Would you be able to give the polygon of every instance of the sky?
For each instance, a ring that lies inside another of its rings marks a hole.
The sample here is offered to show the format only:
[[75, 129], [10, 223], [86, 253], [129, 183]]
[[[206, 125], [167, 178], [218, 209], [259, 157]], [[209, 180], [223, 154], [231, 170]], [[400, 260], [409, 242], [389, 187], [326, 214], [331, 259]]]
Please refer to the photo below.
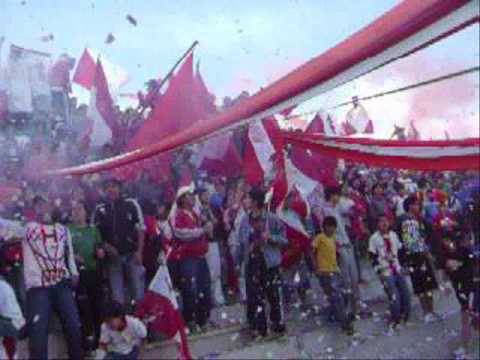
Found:
[[[243, 89], [253, 93], [260, 88], [285, 75], [296, 67], [332, 47], [377, 18], [397, 4], [399, 0], [339, 0], [335, 1], [321, 0], [201, 0], [80, 0], [74, 1], [52, 0], [0, 0], [0, 36], [6, 37], [6, 43], [49, 52], [55, 55], [65, 52], [78, 59], [85, 46], [97, 49], [111, 61], [120, 65], [128, 71], [130, 78], [123, 91], [136, 92], [149, 79], [163, 76], [195, 39], [200, 43], [195, 52], [195, 60], [199, 60], [202, 74], [211, 92], [221, 99], [225, 96], [237, 96]], [[380, 138], [388, 136], [394, 124], [406, 125], [414, 118], [421, 130], [433, 137], [443, 136], [444, 130], [448, 130], [452, 137], [462, 137], [478, 130], [478, 74], [445, 82], [442, 86], [405, 93], [363, 103], [374, 121]], [[415, 55], [363, 77], [300, 106], [296, 112], [328, 108], [349, 99], [353, 95], [364, 96], [479, 64], [479, 29], [476, 25]], [[342, 108], [332, 113], [338, 120], [342, 120], [348, 108]], [[53, 42], [41, 42], [40, 37], [49, 34], [54, 36]], [[125, 19], [129, 14], [139, 22], [136, 28]], [[105, 39], [110, 32], [116, 40], [107, 46]], [[443, 97], [434, 99], [422, 95], [430, 92]], [[454, 99], [460, 87], [461, 99]]]

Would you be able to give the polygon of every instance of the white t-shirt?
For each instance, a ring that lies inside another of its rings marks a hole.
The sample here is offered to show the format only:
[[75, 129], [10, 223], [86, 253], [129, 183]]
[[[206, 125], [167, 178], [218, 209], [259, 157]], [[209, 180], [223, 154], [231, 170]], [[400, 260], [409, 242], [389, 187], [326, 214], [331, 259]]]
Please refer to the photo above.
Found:
[[128, 315], [125, 317], [126, 321], [126, 328], [122, 331], [113, 331], [106, 323], [102, 324], [101, 329], [100, 344], [105, 344], [107, 347], [107, 352], [113, 352], [123, 354], [125, 355], [130, 353], [134, 347], [140, 345], [142, 341], [147, 335], [147, 330], [144, 324], [137, 318]]
[[368, 251], [373, 254], [377, 255], [378, 260], [378, 264], [375, 270], [380, 272], [384, 276], [390, 276], [395, 274], [400, 274], [401, 268], [398, 258], [398, 250], [401, 249], [402, 245], [396, 233], [392, 231], [389, 232], [388, 237], [390, 245], [390, 251], [387, 250], [387, 248], [384, 237], [377, 231], [370, 237], [369, 242], [369, 246]]
[[[0, 316], [11, 320], [14, 327], [19, 330], [24, 326], [25, 320], [22, 313], [14, 292], [12, 288], [4, 279], [0, 278]], [[0, 359], [6, 359], [8, 358], [4, 348], [2, 339], [0, 336]]]
[[25, 285], [27, 290], [34, 287], [46, 287], [58, 284], [63, 280], [74, 276], [78, 276], [78, 271], [75, 262], [71, 237], [67, 228], [60, 224], [48, 225], [40, 224], [36, 222], [31, 222], [27, 224], [24, 238], [22, 245], [24, 268]]

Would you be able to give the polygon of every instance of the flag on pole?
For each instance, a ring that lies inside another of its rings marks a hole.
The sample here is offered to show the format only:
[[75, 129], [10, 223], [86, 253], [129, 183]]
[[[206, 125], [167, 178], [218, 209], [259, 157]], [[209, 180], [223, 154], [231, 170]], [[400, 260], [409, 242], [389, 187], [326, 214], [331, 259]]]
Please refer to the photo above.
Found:
[[87, 48], [85, 48], [77, 64], [73, 78], [73, 82], [88, 90], [93, 86], [95, 77], [97, 64], [95, 60], [101, 56], [103, 68], [105, 76], [108, 81], [109, 88], [111, 96], [116, 96], [119, 92], [121, 87], [128, 82], [129, 78], [128, 72], [120, 66], [111, 62], [102, 54], [94, 50]]
[[282, 141], [279, 135], [279, 129], [275, 119], [272, 117], [249, 125], [246, 145], [244, 157], [244, 172], [245, 180], [248, 184], [255, 185], [262, 184], [266, 177], [271, 176], [273, 169], [272, 157], [276, 152], [281, 150], [282, 146]]
[[188, 360], [192, 358], [189, 350], [184, 322], [180, 314], [178, 305], [166, 262], [165, 256], [161, 252], [160, 257], [160, 264], [156, 273], [153, 279], [145, 293], [143, 299], [136, 307], [135, 315], [147, 323], [150, 330], [163, 333], [169, 339], [173, 338], [176, 342], [178, 347], [177, 359], [184, 360]]
[[90, 91], [90, 101], [87, 116], [92, 122], [92, 129], [90, 134], [91, 144], [94, 146], [101, 146], [108, 142], [112, 139], [112, 135], [116, 134], [118, 125], [114, 109], [114, 105], [110, 95], [107, 82], [100, 59], [97, 62], [94, 81]]

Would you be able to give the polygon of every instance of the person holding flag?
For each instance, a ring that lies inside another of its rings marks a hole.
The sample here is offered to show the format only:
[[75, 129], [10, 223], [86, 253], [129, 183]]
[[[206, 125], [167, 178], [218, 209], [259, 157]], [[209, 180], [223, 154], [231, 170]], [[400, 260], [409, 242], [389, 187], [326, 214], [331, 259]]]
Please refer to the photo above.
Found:
[[243, 218], [239, 231], [239, 246], [236, 256], [237, 263], [240, 267], [245, 261], [246, 292], [247, 296], [247, 317], [254, 337], [267, 337], [267, 326], [265, 297], [270, 305], [270, 319], [272, 323], [271, 328], [272, 332], [281, 335], [285, 333], [286, 329], [284, 322], [284, 313], [281, 290], [282, 286], [282, 279], [280, 268], [282, 258], [281, 249], [288, 244], [284, 227], [280, 220], [273, 214], [269, 212], [265, 205], [265, 193], [258, 189], [252, 189], [249, 194], [252, 206], [249, 215]]

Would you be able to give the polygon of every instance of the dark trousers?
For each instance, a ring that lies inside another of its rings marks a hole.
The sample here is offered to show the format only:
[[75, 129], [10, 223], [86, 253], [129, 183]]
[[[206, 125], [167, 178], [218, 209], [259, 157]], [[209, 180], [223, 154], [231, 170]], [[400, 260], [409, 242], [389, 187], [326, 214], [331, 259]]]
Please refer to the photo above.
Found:
[[134, 347], [130, 353], [126, 354], [122, 354], [114, 352], [108, 352], [105, 357], [104, 360], [137, 360], [139, 355], [139, 349], [138, 347]]
[[[89, 346], [96, 348], [98, 339], [100, 335], [101, 316], [102, 296], [103, 295], [102, 288], [103, 288], [102, 279], [99, 273], [94, 270], [85, 270], [80, 272], [80, 280], [78, 289], [76, 293], [76, 300], [81, 320], [83, 341], [84, 347]], [[94, 342], [89, 344], [87, 338], [94, 337]]]
[[48, 329], [51, 311], [55, 311], [59, 316], [66, 339], [68, 350], [68, 358], [75, 360], [84, 358], [84, 354], [81, 339], [80, 321], [71, 286], [66, 281], [53, 286], [42, 288], [32, 288], [27, 291], [27, 321], [29, 341], [29, 350], [31, 359], [48, 359]]
[[195, 323], [201, 327], [205, 325], [210, 317], [211, 303], [211, 281], [210, 274], [207, 262], [205, 258], [186, 258], [178, 262], [178, 269], [179, 285], [183, 306], [183, 314], [184, 320], [188, 323]]
[[344, 295], [345, 290], [342, 283], [342, 279], [339, 273], [326, 273], [318, 276], [320, 284], [324, 292], [328, 299], [330, 306], [334, 313], [336, 320], [344, 327], [349, 326], [349, 314], [347, 314], [346, 301]]
[[247, 318], [251, 328], [257, 331], [263, 336], [267, 336], [267, 321], [265, 307], [265, 299], [267, 299], [270, 305], [270, 320], [272, 324], [272, 329], [276, 330], [283, 327], [283, 315], [282, 296], [281, 292], [282, 286], [282, 280], [279, 266], [267, 269], [264, 257], [260, 251], [249, 255], [249, 260], [246, 266], [246, 276], [247, 314]]

